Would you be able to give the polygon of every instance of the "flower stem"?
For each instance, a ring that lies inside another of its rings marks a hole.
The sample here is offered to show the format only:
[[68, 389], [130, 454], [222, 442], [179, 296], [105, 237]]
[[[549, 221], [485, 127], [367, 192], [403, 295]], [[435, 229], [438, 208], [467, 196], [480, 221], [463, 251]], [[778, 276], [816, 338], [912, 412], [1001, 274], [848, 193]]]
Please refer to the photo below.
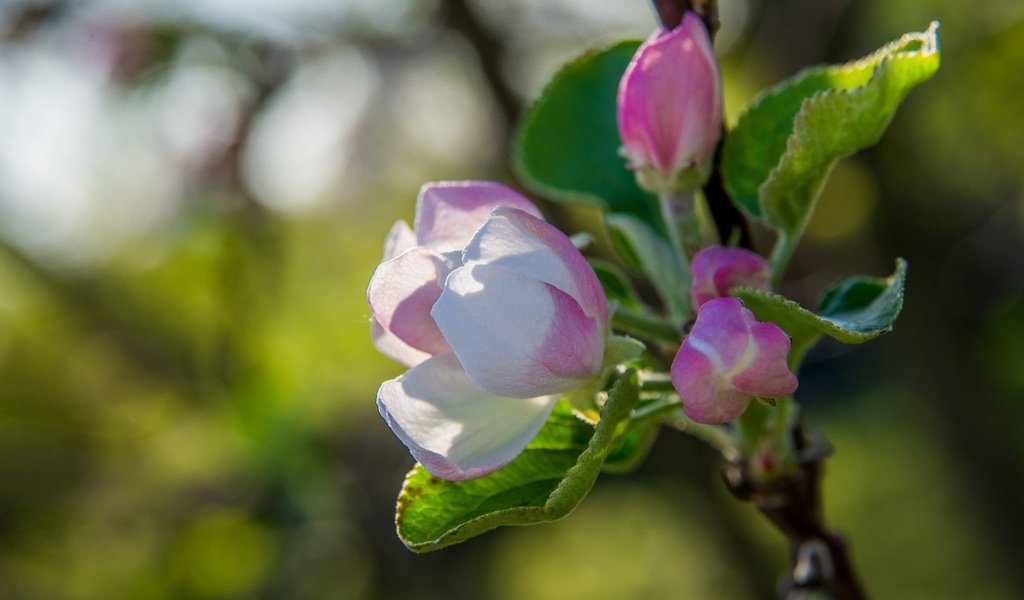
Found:
[[688, 257], [683, 243], [683, 239], [680, 233], [681, 224], [687, 213], [692, 215], [693, 209], [692, 193], [688, 192], [681, 194], [671, 194], [667, 193], [659, 195], [659, 206], [665, 229], [671, 245], [676, 254], [683, 258]]
[[615, 329], [641, 339], [667, 343], [679, 345], [682, 335], [678, 327], [663, 319], [647, 314], [619, 306], [612, 316], [612, 324]]

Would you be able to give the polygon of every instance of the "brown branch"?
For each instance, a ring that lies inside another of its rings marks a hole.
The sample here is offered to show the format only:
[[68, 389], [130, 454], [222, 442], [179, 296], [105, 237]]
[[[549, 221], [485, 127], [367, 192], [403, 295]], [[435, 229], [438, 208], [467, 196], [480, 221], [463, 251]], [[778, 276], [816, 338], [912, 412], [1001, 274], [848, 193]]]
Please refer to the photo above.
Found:
[[787, 539], [790, 546], [792, 568], [789, 575], [780, 584], [779, 597], [788, 600], [805, 599], [807, 592], [823, 592], [838, 600], [861, 600], [866, 597], [859, 583], [844, 538], [827, 528], [824, 523], [820, 497], [820, 483], [823, 461], [832, 449], [821, 436], [806, 435], [799, 425], [793, 434], [798, 454], [798, 465], [794, 472], [782, 475], [769, 481], [758, 480], [745, 463], [730, 464], [724, 471], [724, 479], [729, 490], [739, 499], [752, 502]]
[[700, 15], [713, 41], [720, 24], [718, 14], [717, 0], [652, 0], [655, 8], [663, 25], [668, 29], [674, 28], [681, 23], [684, 15], [688, 10]]
[[446, 11], [446, 25], [466, 38], [475, 51], [480, 62], [481, 72], [500, 107], [505, 120], [505, 134], [510, 136], [512, 128], [522, 109], [521, 101], [503, 76], [501, 60], [505, 52], [505, 43], [502, 38], [489, 31], [463, 0], [447, 0], [444, 4]]

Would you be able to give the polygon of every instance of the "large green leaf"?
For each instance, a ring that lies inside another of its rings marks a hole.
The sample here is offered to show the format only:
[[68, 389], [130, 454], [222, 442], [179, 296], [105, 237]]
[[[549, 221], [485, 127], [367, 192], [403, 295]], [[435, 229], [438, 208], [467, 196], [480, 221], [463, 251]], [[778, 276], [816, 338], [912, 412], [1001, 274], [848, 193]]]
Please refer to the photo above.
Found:
[[639, 397], [639, 385], [635, 371], [629, 370], [619, 378], [609, 393], [599, 423], [594, 427], [576, 418], [564, 403], [560, 403], [538, 435], [521, 455], [499, 470], [487, 476], [469, 481], [451, 482], [437, 479], [418, 464], [408, 475], [398, 500], [396, 518], [398, 534], [407, 547], [417, 552], [426, 552], [457, 543], [504, 525], [523, 525], [555, 520], [566, 516], [591, 489], [608, 454], [617, 440], [617, 428], [630, 414]]
[[793, 238], [802, 233], [827, 174], [838, 159], [877, 142], [892, 118], [900, 102], [912, 88], [928, 79], [936, 72], [940, 61], [936, 22], [926, 32], [908, 34], [860, 60], [843, 65], [819, 67], [808, 69], [768, 91], [753, 102], [726, 138], [722, 167], [725, 184], [733, 199], [744, 211], [782, 230], [784, 235]]
[[859, 276], [839, 282], [824, 292], [816, 314], [781, 295], [753, 288], [737, 288], [731, 291], [762, 321], [771, 321], [783, 328], [792, 337], [791, 363], [797, 364], [808, 348], [824, 334], [844, 343], [856, 344], [865, 342], [891, 330], [903, 306], [906, 271], [906, 261], [897, 258], [895, 272], [887, 278]]
[[586, 54], [565, 66], [551, 81], [540, 97], [527, 111], [521, 120], [512, 153], [513, 167], [526, 186], [542, 196], [555, 200], [596, 204], [609, 211], [633, 213], [652, 223], [658, 223], [657, 200], [637, 186], [633, 173], [626, 168], [626, 160], [618, 154], [621, 144], [616, 121], [616, 98], [619, 81], [638, 46], [639, 41], [623, 41], [604, 49]]

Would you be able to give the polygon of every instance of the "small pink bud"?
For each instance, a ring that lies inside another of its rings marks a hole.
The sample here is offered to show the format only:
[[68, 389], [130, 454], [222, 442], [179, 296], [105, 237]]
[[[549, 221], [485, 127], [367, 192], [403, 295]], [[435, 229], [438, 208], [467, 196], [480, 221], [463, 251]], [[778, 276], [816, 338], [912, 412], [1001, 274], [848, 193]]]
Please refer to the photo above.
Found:
[[708, 177], [712, 155], [722, 130], [722, 88], [719, 69], [708, 34], [700, 18], [688, 11], [680, 25], [670, 31], [660, 28], [638, 49], [621, 80], [618, 92], [618, 125], [623, 144], [623, 152], [636, 172], [638, 183], [650, 192], [663, 193], [698, 187]]
[[770, 290], [770, 264], [758, 254], [744, 249], [712, 246], [702, 250], [695, 255], [691, 264], [692, 281], [691, 294], [692, 305], [695, 309], [712, 299], [728, 296], [730, 288], [741, 286], [753, 287], [764, 290]]
[[790, 338], [775, 323], [761, 323], [738, 299], [729, 297], [710, 300], [701, 306], [693, 328], [684, 341], [672, 364], [671, 377], [688, 416], [699, 423], [718, 424], [737, 418], [744, 412], [754, 396], [770, 398], [793, 394], [798, 384], [796, 377], [788, 368], [786, 360], [790, 347]]

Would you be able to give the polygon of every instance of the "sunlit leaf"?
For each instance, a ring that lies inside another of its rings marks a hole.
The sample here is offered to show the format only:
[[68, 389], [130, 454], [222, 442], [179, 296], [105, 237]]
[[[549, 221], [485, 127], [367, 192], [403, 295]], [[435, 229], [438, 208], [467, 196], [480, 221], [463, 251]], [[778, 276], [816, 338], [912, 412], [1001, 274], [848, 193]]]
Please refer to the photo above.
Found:
[[898, 258], [895, 272], [886, 278], [860, 276], [841, 281], [824, 292], [817, 314], [778, 294], [752, 288], [737, 288], [730, 292], [740, 298], [759, 320], [775, 322], [792, 337], [791, 362], [798, 362], [803, 353], [823, 334], [845, 343], [856, 344], [865, 342], [891, 330], [903, 306], [906, 271], [906, 261]]
[[750, 215], [764, 220], [790, 237], [797, 237], [806, 225], [827, 174], [838, 159], [877, 142], [890, 122], [899, 104], [909, 91], [932, 76], [940, 64], [936, 22], [926, 32], [908, 34], [860, 60], [849, 64], [808, 69], [761, 95], [740, 118], [726, 139], [722, 166], [725, 185], [736, 203]]
[[538, 435], [521, 455], [499, 470], [482, 478], [459, 482], [439, 480], [418, 464], [408, 475], [398, 500], [396, 522], [399, 536], [408, 547], [417, 552], [427, 552], [461, 542], [503, 525], [523, 525], [556, 520], [568, 514], [591, 489], [614, 443], [619, 424], [629, 417], [639, 395], [639, 384], [635, 372], [631, 370], [621, 376], [610, 391], [598, 425], [594, 427], [576, 418], [564, 403], [560, 403]]
[[514, 168], [526, 186], [540, 195], [553, 200], [595, 204], [609, 211], [636, 214], [651, 223], [658, 223], [657, 200], [639, 188], [619, 151], [621, 144], [616, 119], [616, 98], [619, 81], [639, 44], [635, 41], [623, 41], [604, 49], [586, 54], [567, 65], [555, 75], [542, 94], [528, 110], [520, 123], [512, 155]]

